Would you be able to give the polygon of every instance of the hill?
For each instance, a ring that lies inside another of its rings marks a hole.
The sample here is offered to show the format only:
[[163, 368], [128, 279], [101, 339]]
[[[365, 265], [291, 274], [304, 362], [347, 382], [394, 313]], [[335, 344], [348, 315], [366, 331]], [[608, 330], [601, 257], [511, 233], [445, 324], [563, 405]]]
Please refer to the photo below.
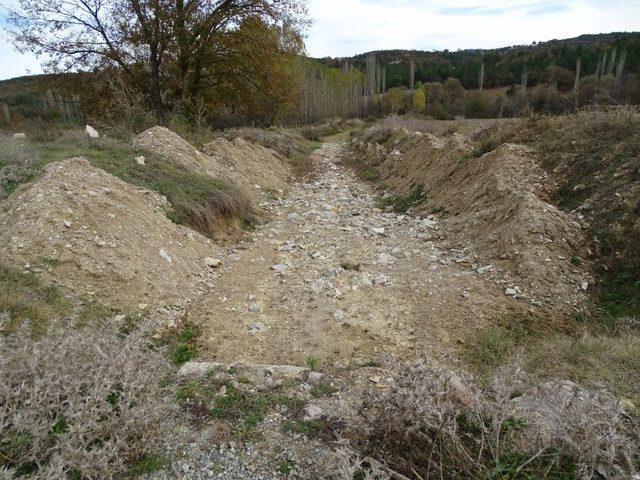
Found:
[[423, 82], [443, 82], [449, 77], [459, 78], [465, 88], [478, 88], [482, 62], [485, 70], [484, 88], [503, 87], [521, 83], [522, 77], [526, 70], [529, 84], [546, 83], [551, 77], [561, 89], [572, 87], [577, 59], [581, 59], [582, 76], [596, 73], [600, 64], [606, 71], [613, 70], [621, 60], [624, 64], [624, 71], [638, 74], [640, 67], [640, 32], [616, 32], [603, 34], [588, 34], [573, 38], [485, 50], [481, 49], [472, 49], [453, 51], [387, 50], [368, 52], [345, 58], [324, 58], [318, 60], [331, 67], [343, 67], [346, 63], [364, 71], [367, 56], [374, 54], [378, 63], [386, 69], [386, 87], [409, 86], [411, 59], [415, 64], [415, 80]]

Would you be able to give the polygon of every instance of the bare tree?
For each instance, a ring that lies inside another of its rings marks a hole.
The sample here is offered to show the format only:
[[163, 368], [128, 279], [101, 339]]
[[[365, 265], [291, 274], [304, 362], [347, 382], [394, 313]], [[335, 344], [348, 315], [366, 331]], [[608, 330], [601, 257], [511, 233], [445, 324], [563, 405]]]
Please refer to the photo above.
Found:
[[409, 88], [412, 92], [415, 87], [415, 61], [412, 57], [410, 60], [410, 69], [409, 84]]

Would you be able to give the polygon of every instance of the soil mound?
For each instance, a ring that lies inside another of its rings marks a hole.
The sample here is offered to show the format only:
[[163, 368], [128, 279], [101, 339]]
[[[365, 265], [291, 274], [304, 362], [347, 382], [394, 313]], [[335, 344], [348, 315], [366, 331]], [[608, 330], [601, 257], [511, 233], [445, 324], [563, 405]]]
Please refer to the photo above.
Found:
[[178, 135], [164, 127], [155, 126], [139, 134], [134, 141], [134, 145], [153, 152], [194, 172], [208, 175], [238, 187], [255, 201], [259, 201], [262, 191], [280, 192], [284, 190], [289, 176], [289, 170], [286, 164], [276, 152], [239, 138], [231, 141], [221, 138], [205, 146], [205, 153], [198, 150]]
[[155, 153], [182, 166], [191, 171], [209, 175], [218, 178], [225, 177], [225, 172], [223, 166], [210, 157], [202, 153], [177, 134], [164, 127], [156, 126], [146, 130], [138, 135], [133, 142], [135, 146]]
[[172, 223], [165, 215], [166, 199], [154, 192], [136, 187], [92, 166], [83, 157], [48, 164], [42, 177], [33, 183], [21, 187], [0, 205], [0, 255], [15, 265], [37, 272], [76, 293], [93, 297], [106, 304], [123, 308], [138, 308], [141, 304], [170, 306], [180, 303], [188, 293], [195, 292], [206, 277], [205, 257], [215, 257], [217, 249], [209, 240], [191, 230]]
[[241, 178], [262, 189], [274, 192], [283, 191], [286, 187], [290, 172], [288, 166], [279, 154], [273, 150], [252, 143], [240, 138], [236, 138], [230, 141], [224, 138], [219, 138], [203, 147], [204, 152], [214, 159], [236, 178]]
[[531, 149], [521, 145], [505, 144], [479, 158], [471, 157], [472, 142], [458, 133], [442, 139], [429, 135], [401, 134], [390, 146], [355, 143], [356, 151], [364, 149], [366, 157], [375, 163], [375, 167], [381, 174], [382, 183], [398, 195], [410, 195], [418, 189], [423, 197], [413, 209], [442, 216], [439, 234], [452, 248], [470, 252], [471, 257], [459, 260], [487, 264], [485, 271], [505, 270], [500, 280], [511, 295], [527, 297], [537, 304], [554, 305], [562, 309], [580, 304], [584, 298], [583, 290], [589, 285], [585, 272], [578, 271], [570, 261], [586, 243], [578, 223], [549, 202], [550, 195], [544, 187], [551, 183]]

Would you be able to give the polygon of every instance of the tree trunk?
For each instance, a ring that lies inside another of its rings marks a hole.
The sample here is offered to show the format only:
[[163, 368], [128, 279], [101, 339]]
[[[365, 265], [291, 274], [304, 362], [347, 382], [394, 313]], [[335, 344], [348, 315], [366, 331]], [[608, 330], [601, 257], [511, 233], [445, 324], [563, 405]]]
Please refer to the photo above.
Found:
[[151, 75], [150, 73], [151, 87], [151, 101], [155, 113], [156, 119], [159, 124], [163, 124], [165, 121], [164, 108], [161, 91], [160, 78], [160, 62], [156, 48], [152, 47], [151, 50], [150, 61]]

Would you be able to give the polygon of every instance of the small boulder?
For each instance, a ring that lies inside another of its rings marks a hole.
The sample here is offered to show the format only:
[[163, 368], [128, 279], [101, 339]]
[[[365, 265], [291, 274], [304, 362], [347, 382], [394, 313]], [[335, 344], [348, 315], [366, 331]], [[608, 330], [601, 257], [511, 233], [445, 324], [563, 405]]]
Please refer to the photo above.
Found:
[[14, 139], [22, 139], [26, 138], [26, 134], [21, 132], [17, 133], [14, 133], [13, 136]]
[[134, 159], [137, 165], [139, 165], [144, 166], [146, 160], [144, 156], [137, 156], [139, 157], [135, 157], [135, 159]]
[[85, 128], [85, 134], [90, 138], [99, 138], [100, 135], [99, 134], [92, 126], [88, 125], [86, 125]]
[[204, 260], [206, 266], [213, 269], [220, 267], [222, 265], [222, 261], [221, 260], [210, 257], [206, 257]]
[[323, 410], [319, 407], [315, 405], [309, 405], [304, 408], [302, 415], [302, 421], [314, 421], [320, 419], [324, 414]]
[[324, 377], [324, 374], [319, 372], [310, 372], [307, 378], [307, 382], [312, 385], [317, 385], [321, 383]]

